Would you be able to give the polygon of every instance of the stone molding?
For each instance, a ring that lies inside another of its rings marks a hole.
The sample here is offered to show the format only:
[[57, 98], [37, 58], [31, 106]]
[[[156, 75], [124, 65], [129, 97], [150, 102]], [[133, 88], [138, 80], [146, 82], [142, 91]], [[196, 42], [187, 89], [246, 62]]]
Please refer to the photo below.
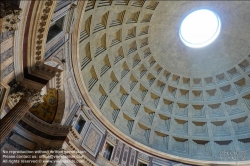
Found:
[[28, 58], [28, 65], [30, 68], [30, 70], [34, 70], [37, 63], [38, 66], [39, 65], [43, 64], [44, 60], [44, 49], [46, 44], [47, 34], [50, 25], [50, 21], [54, 12], [55, 4], [56, 6], [57, 1], [50, 0], [46, 0], [44, 1], [35, 1], [32, 15], [30, 25], [30, 31], [28, 39], [28, 46], [28, 50], [27, 54]]
[[63, 135], [64, 135], [69, 131], [70, 127], [63, 126], [55, 124], [49, 124], [43, 121], [32, 114], [33, 113], [27, 112], [25, 115], [23, 120], [28, 124], [35, 127], [37, 129], [45, 133], [49, 134], [58, 135], [56, 136]]
[[[61, 70], [50, 67], [44, 65], [44, 53], [46, 42], [47, 37], [47, 33], [49, 29], [51, 19], [54, 12], [55, 4], [56, 6], [57, 1], [51, 0], [47, 0], [43, 1], [20, 1], [20, 8], [22, 8], [24, 13], [20, 17], [22, 21], [19, 23], [20, 29], [15, 32], [14, 49], [13, 47], [14, 53], [14, 64], [15, 76], [18, 81], [23, 81], [28, 86], [34, 86], [34, 89], [41, 89], [45, 85], [47, 81], [54, 77], [57, 74], [61, 72]], [[23, 41], [23, 38], [25, 38], [25, 33], [27, 33], [27, 28], [29, 32], [28, 31], [27, 39], [28, 43], [26, 45]], [[24, 57], [20, 55], [24, 52]]]
[[[63, 91], [64, 89], [64, 81], [63, 83], [64, 76], [64, 72], [62, 71], [66, 70], [64, 68], [64, 64], [59, 60], [60, 59], [55, 57], [57, 55], [54, 55], [54, 57], [50, 57], [48, 58], [44, 64], [45, 64], [52, 67], [59, 69], [58, 73], [57, 71], [54, 78], [49, 81], [49, 87], [52, 88], [57, 88], [55, 89], [59, 90]], [[59, 65], [59, 67], [55, 67], [58, 65]], [[63, 47], [62, 45], [60, 48]], [[61, 49], [64, 50], [64, 48]], [[52, 56], [53, 56], [53, 54], [51, 55]]]
[[39, 78], [44, 80], [46, 82], [41, 82], [34, 80], [33, 80], [26, 78], [23, 79], [22, 82], [25, 85], [34, 87], [34, 89], [41, 89], [51, 80], [55, 77], [57, 78], [57, 75], [61, 75], [62, 70], [60, 69], [55, 68], [45, 64], [40, 65], [36, 64], [36, 65], [32, 67], [34, 67], [34, 69], [31, 74], [32, 75]]
[[61, 122], [63, 118], [65, 106], [65, 92], [60, 90], [57, 90], [58, 98], [58, 103], [55, 117], [53, 123], [54, 124], [61, 124]]
[[92, 120], [93, 116], [93, 115], [90, 108], [88, 106], [84, 105], [83, 106], [82, 104], [81, 109], [88, 119], [88, 120]]
[[69, 130], [70, 130], [69, 134], [68, 135], [69, 139], [75, 141], [73, 140], [78, 141], [80, 138], [80, 136], [74, 127], [75, 126], [71, 126]]
[[67, 14], [68, 20], [67, 18], [68, 22], [65, 24], [67, 24], [66, 28], [66, 32], [71, 33], [72, 33], [74, 25], [75, 25], [75, 21], [76, 13], [77, 5], [73, 3], [72, 5], [71, 3], [71, 7], [70, 5], [68, 16]]

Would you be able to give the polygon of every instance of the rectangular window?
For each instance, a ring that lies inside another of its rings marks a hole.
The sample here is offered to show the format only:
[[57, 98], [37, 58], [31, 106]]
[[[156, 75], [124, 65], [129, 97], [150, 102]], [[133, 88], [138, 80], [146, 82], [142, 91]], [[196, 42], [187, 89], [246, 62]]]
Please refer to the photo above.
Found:
[[106, 143], [104, 147], [104, 152], [103, 157], [110, 161], [111, 159], [112, 154], [113, 150], [113, 146], [112, 146], [108, 143]]
[[146, 166], [148, 165], [139, 161], [138, 164], [138, 166]]
[[84, 121], [82, 117], [80, 117], [77, 122], [75, 126], [75, 128], [79, 134], [80, 134], [86, 122], [85, 119]]
[[63, 31], [63, 27], [64, 17], [62, 17], [56, 21], [52, 24], [51, 24], [48, 32], [47, 41], [45, 42], [49, 42], [50, 41], [61, 32]]

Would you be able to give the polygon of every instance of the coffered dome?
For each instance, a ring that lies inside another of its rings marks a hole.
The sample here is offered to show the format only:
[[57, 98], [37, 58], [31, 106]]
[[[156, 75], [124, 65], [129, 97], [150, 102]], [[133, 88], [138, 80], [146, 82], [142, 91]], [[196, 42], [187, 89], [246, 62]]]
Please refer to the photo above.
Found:
[[[170, 1], [89, 1], [82, 22], [82, 28], [80, 36], [80, 48], [79, 52], [81, 72], [84, 82], [92, 101], [109, 122], [125, 134], [135, 140], [154, 149], [170, 154], [194, 159], [211, 160], [221, 160], [220, 152], [226, 150], [246, 150], [250, 148], [250, 62], [250, 30], [250, 18], [249, 14], [250, 2], [242, 1], [227, 2], [223, 1], [212, 2], [208, 1]], [[185, 46], [179, 37], [179, 30], [182, 20], [191, 12], [200, 9], [208, 9], [217, 13], [221, 20], [221, 32], [215, 41], [206, 47], [196, 49]], [[250, 159], [249, 151], [245, 158]]]

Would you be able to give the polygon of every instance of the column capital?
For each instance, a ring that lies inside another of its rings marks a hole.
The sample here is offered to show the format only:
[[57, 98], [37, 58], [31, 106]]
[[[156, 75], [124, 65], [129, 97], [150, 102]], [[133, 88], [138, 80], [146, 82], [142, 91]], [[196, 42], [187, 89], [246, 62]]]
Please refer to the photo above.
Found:
[[38, 104], [44, 102], [43, 99], [43, 95], [41, 95], [41, 91], [39, 91], [32, 89], [25, 88], [23, 92], [23, 96], [22, 99], [28, 101], [32, 106], [36, 104]]
[[3, 1], [1, 2], [0, 3], [0, 7], [1, 11], [0, 18], [0, 33], [4, 32], [5, 31], [13, 31], [17, 30], [17, 23], [21, 20], [18, 18], [22, 11], [19, 7], [14, 5], [9, 1]]
[[41, 91], [39, 91], [34, 89], [28, 88], [24, 86], [19, 85], [19, 83], [15, 84], [14, 87], [16, 87], [15, 92], [12, 92], [9, 96], [9, 102], [10, 100], [12, 106], [13, 106], [18, 103], [21, 99], [26, 101], [31, 104], [31, 106], [38, 104], [43, 102], [43, 95], [41, 95]]

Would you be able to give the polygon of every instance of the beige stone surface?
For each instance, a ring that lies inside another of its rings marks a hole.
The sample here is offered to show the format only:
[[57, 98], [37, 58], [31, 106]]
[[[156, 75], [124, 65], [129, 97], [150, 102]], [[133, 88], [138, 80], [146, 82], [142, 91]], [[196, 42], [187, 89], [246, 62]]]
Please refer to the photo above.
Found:
[[15, 72], [13, 71], [7, 75], [2, 81], [6, 82], [7, 83], [8, 83], [14, 79], [15, 77]]
[[93, 152], [95, 151], [96, 147], [98, 144], [100, 137], [100, 136], [95, 130], [91, 130], [85, 143], [86, 146]]

